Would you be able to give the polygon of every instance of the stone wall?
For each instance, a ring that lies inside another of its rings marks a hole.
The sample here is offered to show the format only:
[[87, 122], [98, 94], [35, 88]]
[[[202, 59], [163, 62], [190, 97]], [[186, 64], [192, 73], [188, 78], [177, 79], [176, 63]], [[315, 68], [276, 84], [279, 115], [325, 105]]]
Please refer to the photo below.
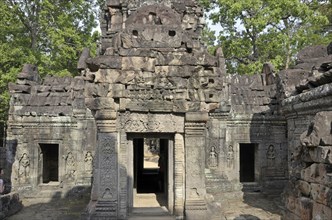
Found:
[[299, 53], [299, 57], [300, 63], [294, 67], [299, 69], [284, 71], [284, 76], [289, 79], [290, 74], [293, 79], [303, 77], [303, 72], [306, 71], [306, 77], [301, 81], [293, 81], [284, 94], [285, 98], [282, 102], [282, 110], [287, 119], [288, 141], [288, 153], [289, 181], [285, 189], [284, 196], [286, 209], [284, 215], [284, 219], [330, 219], [332, 215], [331, 194], [331, 189], [332, 162], [330, 157], [332, 142], [332, 135], [331, 131], [332, 127], [332, 87], [331, 56], [326, 48], [322, 46], [317, 46], [313, 47], [309, 47]]
[[66, 186], [81, 185], [90, 185], [92, 174], [92, 162], [95, 149], [96, 133], [96, 129], [95, 122], [90, 112], [85, 107], [83, 95], [84, 81], [78, 78], [67, 78], [47, 77], [41, 82], [39, 78], [37, 69], [31, 65], [25, 65], [22, 71], [19, 75], [16, 84], [9, 84], [9, 89], [12, 95], [9, 115], [6, 145], [7, 155], [7, 163], [8, 171], [11, 175], [12, 184], [14, 189], [19, 190], [39, 190], [38, 186], [44, 183], [43, 177], [45, 170], [42, 165], [48, 162], [42, 160], [46, 155], [47, 149], [43, 149], [42, 145], [57, 147], [56, 151], [59, 155], [54, 155], [57, 161], [56, 167], [58, 167], [55, 189]]
[[[47, 77], [41, 81], [35, 66], [25, 65], [16, 82], [8, 86], [12, 96], [9, 115], [7, 137], [7, 156], [14, 188], [21, 191], [23, 195], [31, 195], [31, 191], [47, 188], [55, 190], [90, 184], [92, 165], [94, 160], [91, 200], [86, 214], [93, 218], [126, 219], [133, 205], [133, 137], [167, 137], [171, 147], [170, 151], [168, 211], [179, 218], [196, 219], [209, 219], [209, 207], [216, 207], [215, 201], [236, 196], [241, 197], [243, 184], [239, 179], [241, 145], [252, 144], [255, 148], [254, 183], [266, 193], [278, 193], [283, 187], [287, 174], [287, 138], [286, 121], [280, 110], [279, 102], [288, 95], [288, 84], [294, 81], [276, 77], [271, 64], [265, 64], [262, 73], [254, 76], [227, 75], [222, 50], [218, 49], [215, 56], [208, 54], [200, 40], [200, 36], [204, 23], [202, 9], [196, 1], [187, 0], [149, 1], [131, 1], [109, 0], [104, 7], [101, 28], [102, 32], [100, 54], [96, 57], [90, 57], [88, 48], [84, 50], [78, 62], [79, 77], [69, 78]], [[53, 188], [43, 180], [45, 145], [58, 146], [58, 178]]]

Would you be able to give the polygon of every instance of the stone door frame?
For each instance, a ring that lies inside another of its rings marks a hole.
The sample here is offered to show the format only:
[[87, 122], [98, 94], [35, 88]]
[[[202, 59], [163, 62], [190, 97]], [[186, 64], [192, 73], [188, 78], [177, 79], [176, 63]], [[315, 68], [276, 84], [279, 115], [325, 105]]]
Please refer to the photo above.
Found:
[[127, 168], [128, 174], [128, 203], [129, 211], [131, 212], [133, 205], [134, 193], [133, 189], [134, 185], [134, 159], [133, 161], [134, 156], [134, 152], [133, 139], [138, 138], [151, 138], [168, 139], [168, 165], [167, 170], [168, 168], [167, 187], [167, 207], [170, 214], [174, 213], [174, 175], [174, 134], [164, 133], [127, 133], [127, 140], [128, 156], [129, 162], [131, 157], [131, 163], [129, 163]]
[[119, 205], [119, 213], [123, 216], [128, 215], [131, 211], [133, 200], [133, 179], [129, 180], [133, 175], [133, 143], [129, 140], [128, 135], [133, 134], [139, 135], [139, 137], [146, 135], [156, 135], [156, 137], [164, 137], [169, 138], [169, 152], [169, 166], [168, 168], [171, 173], [169, 175], [171, 182], [168, 188], [168, 207], [171, 215], [172, 214], [179, 217], [184, 217], [185, 185], [185, 140], [184, 136], [185, 122], [185, 114], [159, 113], [142, 113], [127, 112], [120, 114], [119, 120], [120, 132], [118, 133], [119, 137], [119, 182], [120, 186], [119, 199], [121, 201]]
[[33, 185], [37, 186], [45, 184], [43, 182], [43, 158], [41, 157], [41, 153], [42, 151], [40, 147], [40, 144], [57, 144], [58, 146], [58, 181], [56, 181], [60, 184], [63, 180], [65, 171], [63, 170], [64, 164], [62, 157], [64, 153], [64, 147], [63, 140], [42, 139], [35, 139], [33, 143], [34, 146], [33, 151], [34, 158], [35, 158], [33, 162], [35, 167], [35, 169], [33, 169], [34, 174], [36, 178], [33, 181]]

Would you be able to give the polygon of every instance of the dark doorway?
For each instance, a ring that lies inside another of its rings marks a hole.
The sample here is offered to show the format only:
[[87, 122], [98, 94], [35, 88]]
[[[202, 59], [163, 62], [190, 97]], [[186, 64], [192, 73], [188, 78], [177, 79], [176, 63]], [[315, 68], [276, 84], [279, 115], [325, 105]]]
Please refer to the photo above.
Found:
[[240, 144], [240, 182], [255, 182], [255, 155], [256, 145], [254, 144]]
[[56, 182], [59, 181], [59, 145], [57, 144], [40, 144], [41, 151], [42, 155], [42, 177], [43, 175], [42, 182], [44, 183], [48, 183], [52, 181]]
[[157, 138], [153, 139], [145, 138], [133, 138], [134, 152], [134, 190], [138, 193], [165, 193], [167, 188], [168, 172], [167, 173], [168, 161], [168, 139], [161, 139]]

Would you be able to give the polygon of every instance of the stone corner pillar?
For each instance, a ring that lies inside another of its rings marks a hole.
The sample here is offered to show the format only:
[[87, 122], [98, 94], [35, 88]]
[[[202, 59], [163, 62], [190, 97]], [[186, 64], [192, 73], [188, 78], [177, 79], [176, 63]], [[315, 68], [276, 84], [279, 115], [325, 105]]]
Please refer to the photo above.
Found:
[[116, 133], [114, 124], [110, 121], [98, 121], [97, 124], [98, 129], [97, 140], [97, 145], [95, 158], [94, 165], [93, 181], [90, 202], [88, 206], [86, 215], [87, 219], [118, 219], [118, 204], [119, 206], [118, 197], [118, 151], [117, 147], [118, 143], [118, 134]]
[[208, 113], [200, 112], [191, 112], [186, 114], [185, 131], [185, 147], [186, 169], [186, 182], [185, 189], [186, 193], [185, 204], [185, 211], [186, 219], [191, 220], [195, 219], [199, 220], [203, 219], [207, 219], [207, 207], [205, 199], [206, 192], [205, 179], [205, 155], [206, 133], [206, 123], [208, 119]]

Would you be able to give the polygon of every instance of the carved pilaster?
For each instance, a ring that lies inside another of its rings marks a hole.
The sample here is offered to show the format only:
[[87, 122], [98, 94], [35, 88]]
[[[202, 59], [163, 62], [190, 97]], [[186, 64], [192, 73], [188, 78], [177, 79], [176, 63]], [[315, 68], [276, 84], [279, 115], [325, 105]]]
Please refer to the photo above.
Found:
[[97, 146], [95, 167], [94, 174], [94, 178], [95, 180], [93, 186], [90, 205], [89, 204], [90, 216], [94, 219], [118, 219], [117, 213], [118, 207], [118, 162], [117, 141], [117, 137], [116, 133], [99, 133], [97, 139]]
[[198, 114], [196, 113], [189, 116], [186, 114], [185, 133], [185, 142], [186, 164], [186, 202], [185, 200], [186, 218], [189, 219], [205, 219], [207, 207], [204, 198], [206, 194], [204, 170], [205, 166], [205, 148], [206, 118], [204, 113]]
[[175, 215], [178, 216], [183, 216], [184, 214], [184, 200], [185, 196], [184, 183], [185, 175], [184, 146], [184, 139], [183, 134], [176, 133], [175, 135], [175, 139], [174, 154], [175, 155], [174, 162], [174, 183], [175, 193], [174, 202], [175, 206], [174, 207]]

